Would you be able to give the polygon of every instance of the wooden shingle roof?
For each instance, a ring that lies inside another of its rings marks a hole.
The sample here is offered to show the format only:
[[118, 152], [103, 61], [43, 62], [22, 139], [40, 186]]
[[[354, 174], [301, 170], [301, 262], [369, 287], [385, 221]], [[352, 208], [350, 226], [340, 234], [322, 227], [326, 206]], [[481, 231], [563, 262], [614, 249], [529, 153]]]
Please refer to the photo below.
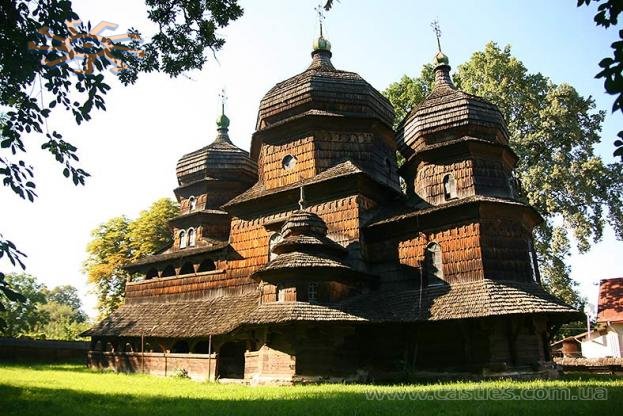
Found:
[[276, 245], [272, 252], [278, 255], [269, 261], [266, 265], [255, 271], [252, 277], [257, 280], [272, 282], [278, 281], [282, 278], [299, 278], [312, 276], [316, 280], [330, 279], [335, 280], [353, 278], [359, 274], [343, 261], [346, 251], [338, 244], [327, 237], [327, 225], [317, 214], [303, 210], [297, 210], [290, 215], [280, 230], [283, 240]]
[[228, 242], [212, 240], [210, 245], [195, 247], [190, 247], [182, 250], [172, 251], [170, 248], [166, 251], [159, 254], [145, 256], [124, 267], [126, 270], [131, 271], [141, 266], [152, 264], [183, 258], [190, 258], [194, 256], [201, 255], [222, 250], [229, 246]]
[[577, 318], [581, 316], [579, 312], [547, 292], [539, 285], [529, 282], [499, 281], [484, 279], [480, 281], [448, 285], [431, 286], [422, 290], [388, 291], [375, 292], [352, 301], [344, 308], [352, 313], [365, 316], [372, 321], [394, 322], [399, 321], [431, 321], [488, 317], [505, 315], [538, 313], [545, 314], [562, 314]]
[[[301, 115], [325, 115], [379, 120], [390, 129], [394, 120], [394, 110], [388, 99], [356, 73], [336, 69], [331, 62], [331, 52], [326, 50], [315, 50], [312, 54], [312, 63], [305, 71], [277, 84], [267, 92], [260, 102], [256, 127], [257, 131], [264, 130]], [[258, 135], [253, 135], [251, 149], [258, 149], [263, 138]], [[256, 158], [259, 154], [252, 150], [252, 157]]]
[[[304, 179], [292, 184], [284, 186], [272, 188], [266, 188], [262, 182], [258, 182], [250, 188], [223, 205], [224, 210], [225, 209], [263, 197], [293, 190], [305, 186], [331, 181], [338, 178], [342, 178], [354, 175], [362, 175], [384, 187], [384, 184], [360, 168], [350, 160], [348, 160], [329, 168], [308, 179]], [[398, 194], [399, 190], [394, 192]]]
[[581, 319], [582, 314], [551, 295], [536, 283], [485, 280], [447, 286], [434, 286], [423, 290], [387, 291], [370, 292], [337, 304], [312, 304], [304, 302], [275, 302], [260, 304], [258, 293], [254, 292], [236, 296], [221, 297], [213, 299], [159, 303], [141, 303], [124, 305], [94, 327], [85, 332], [83, 336], [109, 336], [198, 337], [227, 333], [242, 325], [249, 325], [303, 321], [345, 321], [379, 323], [400, 323], [477, 318], [525, 314], [546, 314], [561, 321]]
[[312, 64], [303, 72], [277, 84], [266, 93], [260, 103], [256, 129], [260, 130], [273, 124], [285, 117], [310, 110], [315, 110], [352, 116], [378, 118], [391, 127], [394, 116], [393, 107], [385, 97], [356, 73], [336, 69], [330, 61], [331, 52], [317, 50], [312, 53]]
[[181, 157], [177, 164], [176, 171], [179, 184], [183, 186], [205, 178], [215, 178], [219, 179], [223, 178], [244, 180], [246, 182], [252, 182], [257, 176], [257, 165], [249, 156], [248, 152], [239, 148], [232, 143], [229, 138], [226, 130], [219, 130], [217, 137], [211, 144]]
[[398, 128], [397, 135], [397, 142], [403, 154], [410, 155], [413, 150], [419, 151], [421, 146], [429, 145], [436, 140], [445, 140], [441, 136], [437, 139], [430, 139], [423, 142], [423, 137], [434, 137], [446, 131], [458, 128], [467, 127], [492, 132], [485, 136], [490, 140], [504, 144], [508, 143], [509, 134], [503, 117], [497, 106], [480, 97], [458, 90], [452, 83], [449, 75], [450, 67], [446, 65], [439, 65], [435, 70], [436, 79], [434, 89], [423, 102], [413, 108]]
[[220, 334], [228, 332], [234, 329], [247, 319], [258, 306], [258, 297], [255, 292], [244, 295], [192, 301], [126, 304], [122, 306], [92, 328], [84, 332], [84, 336], [130, 336], [173, 337], [186, 338]]

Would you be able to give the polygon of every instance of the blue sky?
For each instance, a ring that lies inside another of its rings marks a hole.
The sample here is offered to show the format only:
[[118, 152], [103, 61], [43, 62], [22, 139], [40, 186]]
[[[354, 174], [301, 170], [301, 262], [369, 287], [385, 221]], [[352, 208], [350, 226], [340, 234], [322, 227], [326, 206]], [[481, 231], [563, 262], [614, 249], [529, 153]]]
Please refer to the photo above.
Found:
[[[318, 1], [241, 0], [244, 16], [221, 31], [227, 42], [205, 68], [175, 79], [159, 74], [142, 75], [136, 85], [122, 88], [111, 76], [106, 76], [112, 88], [106, 99], [108, 111], [94, 114], [93, 120], [78, 128], [67, 114], [53, 112], [49, 129], [60, 129], [79, 149], [82, 166], [92, 174], [85, 187], [76, 188], [63, 178], [60, 169], [47, 154], [37, 150], [39, 137], [29, 138], [29, 160], [36, 165], [40, 198], [33, 204], [19, 200], [4, 189], [1, 231], [28, 254], [27, 270], [49, 285], [72, 284], [79, 287], [90, 313], [94, 304], [93, 296], [87, 294], [86, 278], [81, 269], [90, 230], [111, 217], [124, 214], [133, 217], [159, 197], [173, 197], [172, 190], [176, 186], [175, 165], [179, 157], [212, 141], [215, 136], [215, 120], [218, 113], [218, 91], [225, 86], [228, 96], [227, 114], [232, 119], [230, 134], [236, 144], [248, 150], [260, 99], [275, 83], [305, 69], [310, 60], [311, 44], [318, 31], [314, 8]], [[599, 60], [610, 54], [609, 45], [616, 38], [616, 31], [596, 28], [592, 20], [593, 8], [575, 8], [576, 0], [525, 1], [490, 1], [340, 0], [326, 16], [325, 34], [333, 44], [333, 63], [339, 68], [357, 72], [381, 91], [404, 74], [417, 75], [422, 65], [430, 61], [437, 46], [429, 22], [438, 18], [442, 29], [442, 45], [454, 68], [489, 41], [512, 45], [512, 52], [533, 72], [541, 72], [557, 83], [570, 83], [583, 95], [594, 96], [598, 108], [609, 111], [603, 131], [604, 141], [596, 148], [606, 161], [612, 161], [612, 142], [623, 118], [609, 113], [613, 98], [604, 93], [602, 81], [594, 79]], [[615, 255], [623, 252], [623, 243], [615, 240], [612, 230], [607, 230], [604, 239], [585, 255], [574, 255], [570, 260], [573, 277], [581, 283], [582, 293], [595, 302], [595, 282], [602, 278], [623, 276], [623, 262], [614, 262]], [[153, 29], [147, 20], [144, 3], [140, 1], [109, 0], [102, 2], [81, 0], [73, 2], [81, 17], [95, 24], [103, 20], [119, 24], [116, 34], [133, 27], [148, 35]]]

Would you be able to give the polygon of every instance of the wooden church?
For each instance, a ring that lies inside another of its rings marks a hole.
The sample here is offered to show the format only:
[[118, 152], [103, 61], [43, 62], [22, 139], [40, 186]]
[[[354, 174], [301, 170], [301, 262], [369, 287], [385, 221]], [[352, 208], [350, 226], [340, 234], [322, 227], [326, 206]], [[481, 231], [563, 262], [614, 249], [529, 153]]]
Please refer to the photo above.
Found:
[[[182, 212], [170, 222], [174, 245], [126, 267], [133, 277], [126, 285], [125, 304], [84, 334], [92, 337], [89, 366], [167, 375], [182, 371], [197, 379], [240, 379], [250, 383], [288, 383], [329, 380], [401, 380], [411, 376], [545, 375], [552, 371], [548, 334], [559, 324], [578, 318], [578, 312], [546, 292], [541, 285], [531, 231], [543, 219], [519, 197], [518, 182], [512, 174], [518, 157], [509, 146], [506, 124], [496, 105], [456, 89], [451, 80], [448, 58], [440, 52], [435, 56], [435, 85], [430, 95], [407, 116], [396, 131], [392, 128], [395, 112], [387, 99], [357, 74], [333, 67], [330, 43], [322, 35], [314, 42], [311, 63], [305, 71], [277, 84], [262, 98], [249, 153], [235, 146], [228, 137], [229, 120], [223, 113], [218, 120], [216, 137], [210, 145], [183, 156], [177, 164], [178, 186], [174, 191]], [[403, 165], [397, 165], [397, 151], [406, 159]]]

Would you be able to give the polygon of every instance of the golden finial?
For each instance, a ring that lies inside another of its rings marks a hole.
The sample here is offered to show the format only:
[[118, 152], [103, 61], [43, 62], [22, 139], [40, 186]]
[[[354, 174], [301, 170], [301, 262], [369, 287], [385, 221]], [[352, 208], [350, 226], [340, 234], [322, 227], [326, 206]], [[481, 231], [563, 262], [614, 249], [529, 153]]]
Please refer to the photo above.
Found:
[[441, 47], [440, 40], [442, 34], [439, 23], [437, 19], [431, 22], [431, 26], [435, 34], [437, 40], [438, 50], [437, 54], [435, 55], [434, 62], [435, 65], [448, 65], [449, 61], [448, 57], [441, 51]]

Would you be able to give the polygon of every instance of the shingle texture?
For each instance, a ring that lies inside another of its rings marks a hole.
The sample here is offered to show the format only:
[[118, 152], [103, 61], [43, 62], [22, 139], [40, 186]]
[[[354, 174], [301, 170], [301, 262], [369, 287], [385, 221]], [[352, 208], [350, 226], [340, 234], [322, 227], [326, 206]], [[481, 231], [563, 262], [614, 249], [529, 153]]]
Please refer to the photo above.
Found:
[[91, 329], [85, 332], [85, 336], [96, 336], [100, 335], [115, 336], [185, 337], [195, 337], [219, 334], [229, 332], [238, 326], [257, 308], [258, 302], [257, 295], [249, 294], [240, 296], [224, 297], [198, 301], [127, 304], [122, 306]]
[[450, 80], [449, 73], [450, 67], [445, 65], [436, 68], [436, 82], [433, 91], [423, 102], [412, 109], [399, 128], [397, 134], [398, 145], [404, 150], [410, 148], [418, 152], [422, 146], [431, 145], [431, 140], [424, 141], [423, 136], [432, 136], [440, 132], [447, 131], [459, 127], [481, 128], [498, 131], [504, 143], [508, 142], [508, 132], [502, 114], [496, 106], [480, 97], [472, 95], [456, 89]]
[[220, 178], [237, 178], [250, 180], [257, 177], [257, 166], [255, 162], [250, 159], [248, 152], [239, 148], [232, 143], [229, 138], [226, 131], [221, 131], [213, 143], [209, 145], [185, 155], [178, 161], [176, 170], [178, 181], [180, 185], [186, 185], [195, 181], [209, 177]]
[[211, 245], [194, 248], [189, 248], [177, 251], [171, 251], [159, 254], [146, 256], [137, 260], [126, 267], [127, 269], [131, 269], [137, 266], [139, 266], [171, 260], [202, 254], [213, 252], [224, 249], [228, 246], [228, 242], [215, 242]]
[[126, 336], [195, 337], [227, 333], [241, 325], [252, 324], [282, 323], [296, 321], [356, 321], [377, 323], [435, 321], [520, 314], [556, 314], [560, 316], [580, 316], [577, 311], [554, 297], [534, 283], [522, 283], [507, 281], [495, 281], [486, 279], [479, 282], [431, 287], [423, 290], [389, 291], [370, 292], [337, 304], [320, 305], [303, 302], [276, 302], [260, 304], [257, 293], [206, 300], [163, 303], [149, 303], [124, 305], [97, 325], [83, 334], [90, 336]]
[[269, 127], [295, 114], [299, 114], [310, 110], [354, 117], [365, 117], [381, 119], [387, 126], [392, 126], [394, 115], [393, 108], [387, 99], [356, 73], [335, 69], [330, 60], [331, 53], [327, 51], [315, 51], [312, 55], [312, 63], [305, 71], [278, 84], [271, 88], [261, 101], [258, 115], [257, 130]]
[[312, 273], [321, 279], [328, 275], [333, 277], [349, 275], [354, 273], [350, 266], [345, 263], [342, 259], [345, 253], [341, 246], [327, 237], [327, 225], [317, 214], [303, 210], [299, 210], [292, 213], [282, 227], [280, 233], [283, 237], [282, 241], [277, 244], [273, 251], [277, 256], [255, 272], [253, 278], [270, 281], [280, 278], [285, 273], [294, 277], [303, 273]]
[[267, 189], [262, 182], [258, 182], [253, 186], [230, 201], [222, 206], [225, 208], [265, 196], [298, 188], [304, 186], [318, 183], [330, 180], [339, 177], [343, 177], [363, 173], [362, 170], [350, 161], [345, 161], [322, 172], [309, 179], [300, 181], [293, 184], [275, 188]]
[[484, 279], [480, 281], [456, 284], [449, 286], [433, 286], [422, 290], [390, 291], [378, 292], [355, 299], [345, 307], [353, 313], [366, 315], [370, 321], [430, 321], [471, 318], [518, 314], [543, 313], [563, 313], [578, 314], [575, 310], [548, 293], [539, 285], [532, 283], [522, 283], [511, 281], [498, 281]]

